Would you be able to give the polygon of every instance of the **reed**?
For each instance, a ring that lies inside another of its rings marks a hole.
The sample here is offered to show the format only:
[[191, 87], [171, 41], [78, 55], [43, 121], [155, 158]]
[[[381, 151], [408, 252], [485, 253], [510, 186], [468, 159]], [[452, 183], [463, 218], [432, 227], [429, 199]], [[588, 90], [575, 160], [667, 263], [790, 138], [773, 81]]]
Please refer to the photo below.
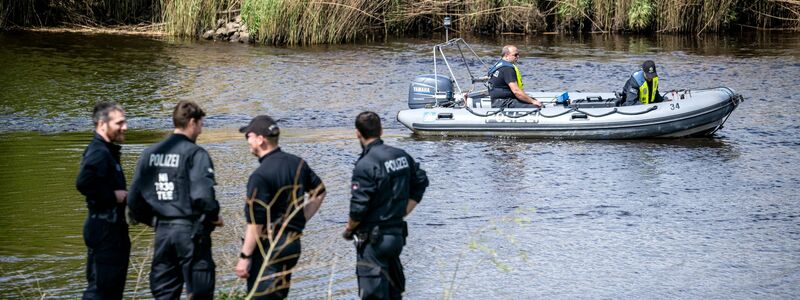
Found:
[[800, 0], [755, 0], [753, 1], [743, 2], [737, 10], [744, 23], [749, 24], [757, 28], [763, 29], [778, 28], [785, 28], [800, 31]]
[[392, 0], [386, 9], [386, 31], [391, 33], [402, 34], [410, 31], [417, 34], [430, 32], [434, 30], [441, 29], [443, 16], [449, 16], [453, 18], [453, 29], [457, 31], [464, 31], [488, 34], [499, 34], [511, 32], [529, 33], [544, 30], [546, 25], [545, 16], [539, 9], [539, 3], [545, 0], [452, 0], [430, 1]]
[[298, 45], [350, 42], [390, 35], [419, 35], [441, 30], [443, 16], [452, 16], [454, 31], [484, 34], [520, 33], [525, 34], [555, 29], [563, 31], [584, 31], [695, 32], [718, 32], [746, 27], [762, 29], [779, 29], [800, 30], [800, 0], [27, 0], [0, 0], [0, 28], [14, 27], [79, 25], [98, 26], [134, 24], [143, 22], [164, 23], [163, 29], [168, 35], [196, 37], [204, 29], [214, 28], [218, 18], [230, 18], [230, 12], [240, 10], [245, 24], [258, 41], [265, 44]]
[[44, 1], [27, 1], [5, 0], [0, 0], [0, 28], [14, 27], [19, 26], [43, 26], [45, 24], [37, 11], [41, 11], [46, 8]]
[[175, 36], [196, 37], [203, 29], [212, 28], [216, 21], [217, 12], [227, 8], [228, 1], [224, 0], [160, 0], [160, 7], [162, 7], [161, 20], [165, 25], [165, 31], [169, 34]]
[[147, 0], [36, 0], [20, 1], [16, 0], [0, 0], [0, 29], [12, 26], [57, 26], [67, 24], [96, 26], [130, 24], [153, 21], [153, 12], [159, 11], [158, 1]]
[[616, 12], [617, 6], [616, 4], [620, 2], [626, 2], [624, 1], [593, 1], [591, 4], [591, 9], [593, 13], [596, 26], [592, 28], [595, 30], [606, 31], [616, 29], [614, 21], [617, 16]]
[[592, 0], [557, 0], [556, 5], [556, 13], [560, 28], [565, 29], [583, 31], [585, 21], [592, 21], [591, 16], [591, 8]]
[[242, 18], [250, 29], [255, 31], [258, 40], [263, 43], [270, 44], [304, 45], [310, 44], [349, 42], [359, 38], [368, 38], [374, 30], [382, 28], [383, 22], [381, 11], [389, 1], [382, 0], [244, 0], [241, 7]]
[[721, 31], [728, 27], [733, 20], [734, 22], [736, 16], [735, 9], [739, 0], [656, 0], [657, 12], [657, 31], [662, 32], [694, 32], [701, 33], [705, 31]]
[[634, 0], [631, 4], [627, 11], [627, 28], [633, 30], [644, 30], [648, 28], [653, 20], [654, 14], [654, 9], [653, 5], [652, 0]]

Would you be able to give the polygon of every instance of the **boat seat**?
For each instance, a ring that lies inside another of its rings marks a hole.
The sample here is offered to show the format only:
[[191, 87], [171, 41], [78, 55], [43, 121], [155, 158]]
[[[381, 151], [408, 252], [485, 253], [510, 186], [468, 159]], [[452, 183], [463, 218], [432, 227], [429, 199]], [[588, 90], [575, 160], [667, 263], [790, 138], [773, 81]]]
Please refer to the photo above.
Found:
[[469, 93], [466, 105], [467, 105], [473, 108], [491, 108], [491, 99], [488, 94], [488, 90], [484, 90], [480, 91], [477, 91]]

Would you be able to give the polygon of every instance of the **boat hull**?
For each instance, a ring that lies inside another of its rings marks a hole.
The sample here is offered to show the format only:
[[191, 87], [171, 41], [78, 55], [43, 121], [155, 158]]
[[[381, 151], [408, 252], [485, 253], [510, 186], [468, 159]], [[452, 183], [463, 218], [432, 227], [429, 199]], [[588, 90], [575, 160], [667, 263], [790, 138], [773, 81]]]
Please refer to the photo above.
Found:
[[[490, 136], [507, 136], [531, 138], [586, 139], [629, 139], [652, 138], [672, 138], [694, 136], [705, 136], [711, 134], [720, 128], [727, 118], [742, 101], [742, 97], [729, 88], [712, 89], [686, 92], [667, 96], [668, 101], [653, 104], [618, 107], [588, 108], [578, 108], [550, 105], [540, 110], [528, 109], [505, 109], [498, 113], [498, 109], [486, 108], [428, 108], [405, 110], [398, 113], [398, 120], [417, 135]], [[543, 99], [542, 95], [531, 94], [538, 99]]]

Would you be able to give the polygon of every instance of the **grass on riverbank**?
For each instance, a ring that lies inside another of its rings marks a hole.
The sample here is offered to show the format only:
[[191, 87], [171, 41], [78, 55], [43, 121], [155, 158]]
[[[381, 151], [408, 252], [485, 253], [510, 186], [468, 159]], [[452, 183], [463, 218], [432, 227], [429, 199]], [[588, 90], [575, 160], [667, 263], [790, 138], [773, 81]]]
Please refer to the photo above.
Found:
[[401, 35], [427, 34], [441, 29], [443, 16], [452, 16], [454, 31], [488, 34], [586, 31], [603, 32], [633, 31], [675, 33], [692, 33], [715, 32], [741, 28], [800, 30], [800, 0], [437, 0], [433, 1], [411, 0], [115, 0], [79, 0], [69, 1], [47, 0], [18, 1], [14, 0], [0, 0], [0, 27], [79, 26], [99, 27], [150, 22], [163, 25], [163, 29], [168, 35], [196, 37], [204, 30], [214, 28], [219, 19], [230, 19], [230, 12], [241, 12], [245, 24], [260, 43], [281, 45], [337, 43], [374, 38], [390, 34]]
[[331, 1], [285, 0], [244, 0], [241, 7], [242, 17], [246, 25], [256, 33], [257, 39], [263, 43], [272, 44], [312, 44], [350, 42], [360, 37], [370, 37], [383, 21], [379, 14], [392, 0], [345, 0]]

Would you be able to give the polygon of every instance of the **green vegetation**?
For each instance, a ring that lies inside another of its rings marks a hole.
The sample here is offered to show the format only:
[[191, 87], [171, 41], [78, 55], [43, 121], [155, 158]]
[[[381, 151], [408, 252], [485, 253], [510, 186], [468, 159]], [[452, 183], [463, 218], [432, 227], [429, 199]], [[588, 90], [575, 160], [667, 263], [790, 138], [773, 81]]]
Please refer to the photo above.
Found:
[[175, 36], [185, 36], [189, 37], [196, 36], [201, 33], [203, 29], [210, 28], [211, 24], [215, 24], [217, 12], [225, 8], [227, 0], [159, 0], [164, 9], [161, 15], [161, 19], [164, 23], [166, 31]]
[[651, 23], [654, 9], [651, 0], [635, 0], [628, 11], [628, 28], [635, 30], [640, 30], [645, 29], [649, 27]]
[[618, 31], [659, 32], [718, 32], [743, 28], [800, 30], [800, 0], [441, 0], [433, 1], [411, 0], [70, 0], [34, 0], [28, 1], [0, 0], [0, 28], [42, 26], [100, 26], [134, 24], [144, 22], [163, 24], [163, 30], [173, 36], [196, 36], [205, 30], [216, 28], [218, 19], [230, 21], [231, 13], [241, 14], [244, 24], [259, 42], [267, 44], [313, 44], [349, 42], [389, 35], [407, 35], [426, 34], [441, 27], [442, 17], [447, 15], [453, 17], [453, 29], [484, 34], [520, 33], [525, 34], [548, 31], [572, 32], [577, 31], [613, 32]]
[[380, 12], [391, 1], [379, 0], [344, 0], [320, 1], [298, 0], [243, 0], [241, 7], [242, 18], [247, 26], [256, 33], [257, 39], [263, 43], [274, 44], [312, 44], [346, 42], [352, 41], [358, 38], [372, 35], [384, 20], [378, 16]]

